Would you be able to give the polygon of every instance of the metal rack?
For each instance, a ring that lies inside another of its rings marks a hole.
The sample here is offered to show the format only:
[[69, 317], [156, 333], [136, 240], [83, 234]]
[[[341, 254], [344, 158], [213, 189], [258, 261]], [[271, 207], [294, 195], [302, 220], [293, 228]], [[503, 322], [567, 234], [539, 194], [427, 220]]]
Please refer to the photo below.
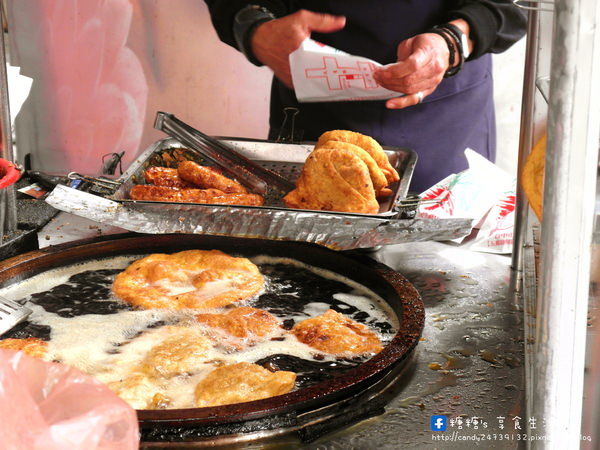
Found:
[[[546, 134], [547, 138], [544, 197], [544, 216], [539, 228], [539, 270], [535, 270], [535, 242], [532, 231], [536, 222], [530, 213], [522, 189], [518, 189], [513, 264], [517, 294], [522, 295], [525, 307], [528, 415], [544, 422], [545, 433], [551, 440], [529, 443], [530, 448], [580, 448], [582, 433], [592, 434], [592, 442], [599, 439], [593, 418], [582, 426], [582, 417], [590, 417], [598, 408], [598, 398], [587, 402], [584, 410], [583, 398], [591, 393], [585, 391], [586, 347], [592, 245], [594, 228], [598, 157], [598, 138], [600, 134], [600, 49], [600, 7], [595, 0], [557, 0], [553, 2], [524, 2], [516, 0], [515, 4], [529, 10], [529, 23], [520, 143], [519, 175], [534, 141], [535, 112], [547, 108]], [[544, 63], [548, 63], [549, 73], [543, 75]], [[544, 43], [544, 33], [551, 38]]]

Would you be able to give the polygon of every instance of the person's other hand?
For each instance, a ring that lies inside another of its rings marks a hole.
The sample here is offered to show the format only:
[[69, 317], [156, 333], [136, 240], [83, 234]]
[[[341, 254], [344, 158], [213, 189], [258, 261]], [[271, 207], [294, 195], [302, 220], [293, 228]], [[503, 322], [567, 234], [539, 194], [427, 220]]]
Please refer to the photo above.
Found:
[[443, 79], [445, 73], [449, 67], [449, 52], [448, 47], [443, 37], [433, 33], [425, 33], [410, 38], [400, 43], [397, 50], [398, 59], [396, 63], [388, 65], [374, 73], [375, 80], [384, 88], [406, 94], [405, 96], [391, 99], [386, 102], [386, 106], [391, 109], [400, 109], [420, 103], [423, 97], [432, 93]]
[[314, 32], [329, 33], [342, 29], [345, 25], [345, 17], [316, 13], [305, 10], [300, 11], [284, 17], [266, 22], [258, 26], [251, 38], [252, 52], [257, 59], [272, 69], [275, 76], [281, 80], [287, 87], [293, 88], [288, 56], [299, 47], [302, 42]]

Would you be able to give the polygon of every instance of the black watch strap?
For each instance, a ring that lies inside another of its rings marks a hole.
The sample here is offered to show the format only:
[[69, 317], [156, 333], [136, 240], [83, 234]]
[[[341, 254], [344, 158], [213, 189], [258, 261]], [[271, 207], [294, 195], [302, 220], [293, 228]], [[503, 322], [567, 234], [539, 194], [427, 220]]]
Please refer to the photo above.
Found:
[[455, 47], [451, 39], [446, 32], [439, 28], [433, 28], [426, 31], [425, 33], [432, 33], [440, 35], [445, 41], [448, 47], [449, 53], [449, 69], [445, 72], [444, 77], [446, 78], [455, 75], [460, 69], [459, 65], [455, 67], [455, 60], [456, 54]]
[[239, 11], [234, 17], [233, 32], [238, 48], [252, 64], [259, 66], [263, 65], [254, 55], [251, 48], [251, 38], [253, 33], [258, 25], [276, 18], [270, 11], [263, 7], [258, 5], [248, 5]]

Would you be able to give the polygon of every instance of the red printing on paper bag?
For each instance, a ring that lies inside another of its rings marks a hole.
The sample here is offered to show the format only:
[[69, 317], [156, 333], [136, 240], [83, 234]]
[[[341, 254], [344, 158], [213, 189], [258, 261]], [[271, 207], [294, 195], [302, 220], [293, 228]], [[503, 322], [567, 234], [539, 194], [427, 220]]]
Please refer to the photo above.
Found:
[[373, 79], [373, 73], [377, 66], [374, 63], [359, 61], [355, 67], [340, 67], [336, 57], [328, 56], [323, 56], [323, 66], [314, 68], [309, 68], [305, 69], [305, 74], [307, 79], [324, 78], [330, 91], [350, 89], [353, 83], [359, 84], [357, 86], [365, 89], [374, 89], [379, 87], [378, 83]]

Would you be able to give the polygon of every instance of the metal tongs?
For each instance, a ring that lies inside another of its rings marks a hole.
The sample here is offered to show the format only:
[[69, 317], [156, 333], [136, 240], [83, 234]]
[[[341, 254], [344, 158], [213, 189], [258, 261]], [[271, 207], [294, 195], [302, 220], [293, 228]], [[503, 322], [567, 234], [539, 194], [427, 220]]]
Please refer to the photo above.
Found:
[[259, 165], [237, 152], [234, 148], [219, 140], [205, 134], [176, 118], [173, 114], [158, 111], [156, 117], [154, 127], [179, 141], [220, 167], [228, 175], [236, 179], [257, 194], [265, 195], [270, 187], [286, 193], [294, 189], [295, 185], [280, 175]]

